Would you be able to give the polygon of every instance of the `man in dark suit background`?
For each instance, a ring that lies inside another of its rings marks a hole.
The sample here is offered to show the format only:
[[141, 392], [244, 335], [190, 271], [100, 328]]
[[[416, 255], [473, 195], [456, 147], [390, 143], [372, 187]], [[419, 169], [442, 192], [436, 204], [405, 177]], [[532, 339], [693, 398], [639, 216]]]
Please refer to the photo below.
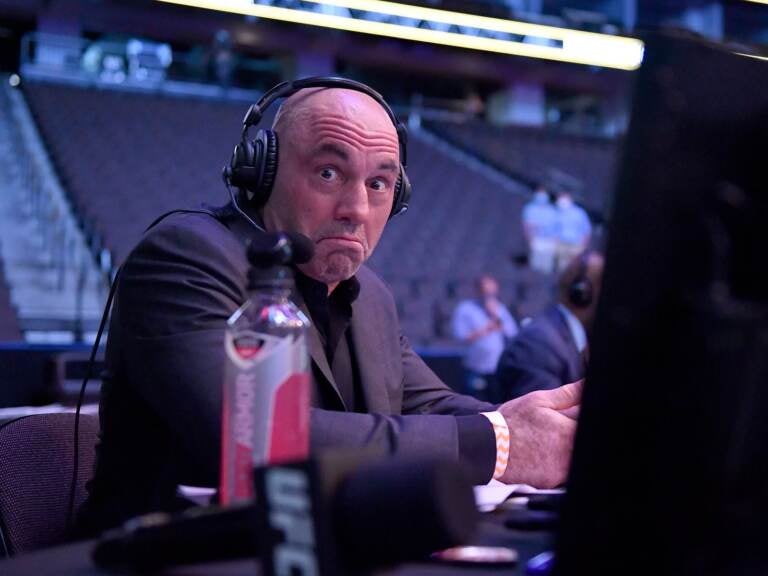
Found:
[[[476, 483], [495, 479], [550, 487], [565, 480], [575, 426], [572, 416], [580, 398], [580, 386], [571, 386], [497, 407], [453, 392], [431, 372], [400, 333], [393, 297], [379, 278], [362, 264], [374, 249], [393, 210], [394, 191], [401, 174], [399, 139], [391, 118], [374, 98], [357, 90], [312, 87], [287, 98], [275, 119], [274, 134], [279, 140], [279, 159], [273, 188], [261, 199], [249, 189], [240, 190], [240, 205], [269, 231], [286, 230], [303, 233], [316, 243], [315, 257], [299, 268], [296, 300], [313, 321], [308, 343], [312, 359], [313, 387], [311, 422], [311, 448], [372, 446], [385, 453], [439, 456], [464, 462]], [[122, 271], [109, 335], [101, 408], [101, 433], [96, 472], [88, 500], [80, 516], [84, 532], [94, 532], [142, 512], [178, 509], [177, 484], [215, 486], [218, 479], [224, 331], [227, 319], [247, 297], [244, 241], [257, 232], [230, 206], [205, 213], [172, 215], [149, 231], [128, 258]]]
[[508, 343], [499, 360], [496, 374], [499, 387], [505, 399], [521, 397], [536, 390], [548, 390], [583, 379], [585, 373], [589, 334], [591, 330], [600, 290], [604, 260], [598, 252], [587, 251], [572, 261], [559, 278], [558, 287], [558, 303], [550, 307], [523, 327], [519, 334]]

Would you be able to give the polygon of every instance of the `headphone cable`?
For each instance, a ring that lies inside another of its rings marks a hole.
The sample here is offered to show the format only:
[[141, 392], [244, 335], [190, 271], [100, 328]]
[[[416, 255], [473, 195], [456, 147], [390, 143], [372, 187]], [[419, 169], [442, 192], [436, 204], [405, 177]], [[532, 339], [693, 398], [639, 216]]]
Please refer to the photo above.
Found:
[[222, 172], [222, 178], [226, 187], [232, 204], [235, 210], [248, 222], [256, 229], [262, 232], [266, 232], [263, 226], [258, 224], [244, 211], [240, 207], [237, 201], [236, 196], [229, 182], [229, 174], [230, 172], [229, 167], [225, 167]]
[[91, 378], [96, 356], [104, 329], [108, 318], [118, 283], [119, 275], [123, 267], [119, 267], [111, 284], [106, 304], [100, 322], [96, 338], [92, 347], [88, 365], [80, 389], [77, 402], [75, 414], [73, 449], [73, 466], [66, 522], [65, 526], [68, 531], [72, 531], [73, 525], [79, 461], [79, 426], [80, 416], [86, 388], [88, 383]]

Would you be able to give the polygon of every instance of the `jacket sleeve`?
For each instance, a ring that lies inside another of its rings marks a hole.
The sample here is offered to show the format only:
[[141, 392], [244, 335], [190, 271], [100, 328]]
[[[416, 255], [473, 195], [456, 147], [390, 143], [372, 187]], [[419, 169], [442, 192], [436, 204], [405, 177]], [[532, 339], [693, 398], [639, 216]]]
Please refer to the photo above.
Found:
[[490, 481], [495, 466], [496, 454], [496, 441], [491, 423], [479, 412], [495, 410], [495, 406], [455, 392], [443, 383], [413, 350], [405, 337], [401, 335], [400, 342], [403, 370], [403, 403], [401, 415], [349, 413], [314, 409], [311, 416], [312, 447], [318, 450], [341, 447], [354, 448], [366, 446], [385, 454], [439, 456], [462, 463], [473, 483], [481, 484]]

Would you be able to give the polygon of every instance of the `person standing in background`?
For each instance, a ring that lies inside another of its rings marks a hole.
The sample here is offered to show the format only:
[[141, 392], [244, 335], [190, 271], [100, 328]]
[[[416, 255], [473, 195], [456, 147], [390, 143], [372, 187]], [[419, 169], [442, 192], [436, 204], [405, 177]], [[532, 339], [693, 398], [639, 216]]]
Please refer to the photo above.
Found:
[[523, 206], [522, 217], [523, 231], [528, 247], [530, 267], [546, 274], [551, 274], [554, 269], [557, 246], [557, 225], [558, 213], [551, 201], [549, 194], [543, 184], [539, 184], [530, 200]]
[[556, 205], [557, 239], [557, 272], [562, 273], [570, 263], [586, 249], [589, 244], [592, 233], [592, 224], [585, 210], [575, 203], [570, 193], [566, 191], [558, 193]]
[[465, 392], [490, 402], [498, 402], [499, 394], [495, 376], [497, 364], [507, 339], [514, 337], [518, 331], [518, 325], [507, 308], [498, 299], [499, 286], [497, 280], [489, 275], [482, 275], [476, 281], [476, 298], [465, 300], [459, 303], [453, 314], [452, 323], [453, 336], [467, 347], [462, 361], [465, 372]]

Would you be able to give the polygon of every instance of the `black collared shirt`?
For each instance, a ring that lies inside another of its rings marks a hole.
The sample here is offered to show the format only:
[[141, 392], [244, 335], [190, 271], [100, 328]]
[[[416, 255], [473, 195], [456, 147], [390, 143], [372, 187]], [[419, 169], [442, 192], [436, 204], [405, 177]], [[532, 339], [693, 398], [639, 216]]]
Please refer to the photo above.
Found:
[[305, 302], [311, 318], [323, 344], [326, 357], [338, 389], [348, 411], [361, 412], [367, 411], [361, 386], [358, 368], [351, 339], [350, 325], [352, 316], [352, 304], [359, 295], [360, 287], [359, 282], [353, 277], [338, 284], [332, 293], [328, 295], [328, 286], [297, 271], [296, 276], [297, 288]]

